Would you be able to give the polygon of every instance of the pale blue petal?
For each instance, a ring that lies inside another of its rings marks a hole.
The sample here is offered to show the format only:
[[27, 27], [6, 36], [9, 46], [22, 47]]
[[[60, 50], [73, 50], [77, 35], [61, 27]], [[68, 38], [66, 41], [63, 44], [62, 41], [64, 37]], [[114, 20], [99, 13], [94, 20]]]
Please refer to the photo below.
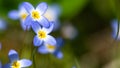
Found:
[[48, 28], [49, 28], [50, 24], [49, 21], [44, 17], [42, 15], [38, 21], [43, 27]]
[[49, 35], [47, 35], [47, 39], [46, 37], [45, 42], [51, 44], [52, 45], [56, 45], [56, 41], [55, 38]]
[[25, 19], [24, 24], [27, 26], [31, 26], [31, 24], [33, 21], [31, 17], [32, 16], [27, 16], [26, 21]]
[[8, 14], [8, 17], [14, 20], [17, 20], [19, 17], [19, 12], [15, 10], [12, 10], [14, 11], [10, 11]]
[[35, 35], [33, 42], [35, 47], [36, 46], [40, 46], [41, 45], [43, 41], [36, 36]]
[[41, 15], [43, 15], [46, 11], [48, 7], [46, 3], [44, 2], [40, 3], [36, 8], [38, 10], [39, 10]]
[[62, 47], [64, 44], [64, 42], [62, 38], [60, 37], [58, 38], [56, 38], [57, 46], [58, 49]]
[[11, 68], [11, 64], [7, 63], [9, 64], [5, 64], [2, 68]]
[[[112, 37], [115, 38], [116, 38], [118, 29], [118, 20], [113, 20], [112, 23], [112, 30], [113, 28]], [[120, 35], [118, 35], [118, 39], [120, 39]]]
[[54, 54], [56, 57], [60, 59], [63, 58], [63, 53], [60, 51], [56, 51]]
[[41, 31], [41, 27], [39, 23], [37, 22], [33, 22], [35, 23], [31, 23], [33, 24], [31, 25], [34, 32], [37, 34], [40, 29]]
[[9, 58], [11, 62], [19, 59], [18, 53], [14, 50], [10, 50], [8, 54]]
[[38, 52], [43, 54], [47, 54], [48, 52], [47, 48], [46, 48], [44, 44], [42, 47], [41, 45], [38, 49]]
[[52, 32], [54, 25], [54, 23], [50, 22], [50, 27], [48, 28], [44, 28], [43, 26], [43, 30], [48, 33], [46, 34], [49, 34], [51, 32]]
[[21, 67], [27, 67], [32, 65], [32, 61], [25, 59], [21, 59], [20, 61]]
[[24, 2], [20, 5], [24, 6], [24, 7], [28, 13], [31, 13], [32, 10], [34, 10], [34, 8], [31, 4], [27, 2]]
[[24, 31], [29, 30], [30, 30], [30, 26], [26, 26], [24, 22], [25, 21], [21, 21], [21, 26]]

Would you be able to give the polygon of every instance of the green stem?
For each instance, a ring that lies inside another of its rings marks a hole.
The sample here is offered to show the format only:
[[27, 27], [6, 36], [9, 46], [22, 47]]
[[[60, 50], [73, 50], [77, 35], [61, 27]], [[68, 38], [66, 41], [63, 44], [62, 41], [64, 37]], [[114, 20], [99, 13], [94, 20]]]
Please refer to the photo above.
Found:
[[35, 58], [35, 54], [37, 50], [37, 47], [34, 47], [31, 57], [33, 61], [33, 67], [36, 68]]
[[76, 58], [75, 59], [75, 63], [77, 67], [77, 68], [81, 68], [80, 67], [79, 63]]

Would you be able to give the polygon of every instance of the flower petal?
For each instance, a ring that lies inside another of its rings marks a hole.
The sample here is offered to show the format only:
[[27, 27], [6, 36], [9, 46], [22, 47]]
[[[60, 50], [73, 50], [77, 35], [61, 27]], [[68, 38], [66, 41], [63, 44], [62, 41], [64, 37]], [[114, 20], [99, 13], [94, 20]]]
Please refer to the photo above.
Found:
[[34, 22], [33, 24], [32, 22], [32, 27], [33, 31], [37, 34], [40, 29], [41, 31], [41, 27], [39, 23], [38, 22]]
[[2, 67], [5, 68], [11, 68], [11, 64], [7, 63], [9, 64], [6, 64]]
[[11, 62], [19, 59], [18, 53], [14, 50], [10, 50], [8, 54], [9, 58]]
[[47, 54], [48, 52], [47, 48], [43, 45], [44, 46], [40, 46], [38, 49], [38, 52], [43, 54]]
[[14, 20], [17, 20], [19, 17], [19, 12], [16, 10], [12, 10], [14, 11], [10, 11], [8, 14], [8, 17]]
[[35, 47], [36, 46], [40, 46], [41, 45], [43, 41], [41, 40], [36, 36], [35, 35], [33, 42]]
[[56, 57], [60, 59], [63, 58], [63, 53], [60, 51], [56, 51], [54, 54]]
[[21, 65], [21, 67], [27, 67], [32, 65], [32, 61], [25, 59], [23, 59], [19, 61]]
[[46, 3], [44, 2], [40, 3], [36, 8], [38, 10], [39, 10], [41, 15], [43, 15], [46, 11], [48, 7]]
[[57, 46], [58, 49], [62, 47], [64, 45], [64, 41], [61, 37], [57, 37], [59, 38], [56, 38]]
[[41, 16], [41, 17], [38, 21], [43, 27], [48, 28], [49, 28], [50, 24], [49, 22], [45, 17]]
[[24, 31], [29, 30], [30, 30], [30, 26], [26, 26], [24, 22], [24, 21], [21, 20], [21, 24], [20, 22], [22, 28]]
[[26, 21], [25, 19], [24, 24], [27, 26], [31, 26], [31, 24], [33, 21], [31, 17], [32, 16], [27, 16]]
[[55, 38], [49, 35], [47, 35], [47, 39], [46, 37], [45, 42], [51, 44], [52, 45], [56, 45], [56, 41]]
[[48, 33], [46, 34], [48, 34], [53, 30], [54, 24], [55, 23], [50, 22], [50, 27], [48, 28], [44, 28], [43, 26], [43, 30]]
[[25, 7], [26, 11], [29, 13], [31, 13], [32, 10], [34, 10], [34, 8], [31, 4], [27, 2], [23, 2], [21, 5]]
[[[111, 25], [112, 25], [113, 32], [112, 33], [112, 37], [115, 38], [116, 38], [117, 33], [118, 29], [117, 30], [118, 26], [118, 21], [117, 20], [113, 20]], [[118, 38], [119, 40], [119, 36], [118, 34]]]

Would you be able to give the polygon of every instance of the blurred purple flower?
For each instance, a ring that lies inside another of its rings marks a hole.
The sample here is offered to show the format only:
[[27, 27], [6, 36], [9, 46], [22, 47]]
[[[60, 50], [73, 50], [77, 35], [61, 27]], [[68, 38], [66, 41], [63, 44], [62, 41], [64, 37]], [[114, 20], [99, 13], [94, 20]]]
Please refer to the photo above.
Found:
[[44, 15], [49, 21], [53, 21], [53, 22], [55, 25], [53, 30], [57, 30], [60, 26], [59, 18], [61, 11], [61, 9], [59, 5], [58, 4], [54, 4], [49, 6], [48, 7], [48, 8], [45, 14]]
[[3, 31], [7, 29], [7, 23], [2, 19], [0, 19], [0, 31]]
[[[115, 38], [117, 37], [117, 35], [118, 29], [120, 30], [120, 25], [119, 25], [119, 29], [118, 27], [118, 20], [112, 20], [111, 25], [113, 30], [112, 33], [112, 37]], [[119, 30], [118, 38], [116, 38], [120, 40], [120, 32]]]
[[72, 24], [68, 23], [66, 23], [66, 24], [62, 26], [61, 31], [64, 38], [72, 40], [73, 39], [78, 35], [78, 31], [77, 30]]
[[0, 60], [0, 68], [2, 68], [2, 64]]

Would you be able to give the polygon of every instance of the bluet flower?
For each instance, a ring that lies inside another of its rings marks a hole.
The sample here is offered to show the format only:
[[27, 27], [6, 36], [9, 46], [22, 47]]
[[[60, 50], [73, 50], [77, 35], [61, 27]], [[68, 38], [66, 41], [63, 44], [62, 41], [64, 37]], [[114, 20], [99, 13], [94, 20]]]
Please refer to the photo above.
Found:
[[13, 10], [8, 13], [8, 17], [14, 20], [20, 19], [20, 22], [22, 23], [20, 23], [24, 31], [25, 30], [29, 30], [30, 29], [28, 25], [27, 27], [25, 24], [25, 20], [28, 15], [27, 11], [26, 10], [23, 6], [23, 5], [20, 4], [19, 6], [19, 10], [17, 11], [18, 10]]
[[0, 61], [0, 68], [2, 68], [2, 63]]
[[64, 38], [72, 40], [78, 35], [78, 31], [77, 30], [72, 24], [68, 23], [67, 23], [63, 25], [61, 29], [62, 34]]
[[48, 7], [46, 3], [44, 2], [43, 2], [39, 4], [38, 5], [35, 9], [31, 4], [27, 2], [23, 2], [23, 4], [22, 4], [26, 9], [29, 14], [26, 19], [25, 22], [26, 25], [30, 26], [34, 23], [38, 23], [44, 27], [48, 28], [50, 25], [48, 20], [43, 16], [46, 11]]
[[0, 42], [0, 51], [2, 48], [2, 44]]
[[120, 24], [119, 27], [118, 29], [118, 24], [118, 20], [112, 20], [111, 24], [113, 32], [112, 30], [112, 37], [115, 38], [117, 37], [117, 35], [118, 30], [119, 29], [118, 37], [118, 38], [116, 39], [120, 39]]
[[55, 4], [48, 6], [48, 8], [45, 14], [44, 15], [49, 21], [53, 21], [53, 22], [55, 25], [53, 30], [57, 30], [60, 26], [59, 18], [61, 11], [60, 6], [56, 4]]
[[57, 38], [56, 41], [57, 39], [57, 44], [53, 45], [48, 43], [44, 43], [44, 45], [43, 45], [38, 48], [38, 52], [44, 54], [50, 53], [54, 54], [57, 58], [61, 59], [63, 56], [63, 54], [60, 50], [60, 49], [62, 45], [60, 45], [64, 43], [63, 42], [61, 38]]
[[7, 23], [2, 19], [0, 19], [0, 31], [6, 30], [7, 28]]
[[27, 59], [23, 59], [19, 60], [18, 53], [14, 50], [10, 50], [8, 55], [10, 60], [10, 63], [7, 64], [2, 67], [5, 68], [20, 68], [27, 67], [33, 64], [32, 63], [31, 61]]
[[56, 44], [56, 42], [55, 38], [48, 34], [53, 30], [53, 28], [54, 24], [52, 23], [50, 23], [50, 27], [48, 28], [42, 27], [37, 23], [33, 23], [32, 26], [33, 29], [36, 34], [37, 34], [34, 38], [33, 42], [35, 46], [39, 46], [44, 42], [46, 42], [52, 44]]

